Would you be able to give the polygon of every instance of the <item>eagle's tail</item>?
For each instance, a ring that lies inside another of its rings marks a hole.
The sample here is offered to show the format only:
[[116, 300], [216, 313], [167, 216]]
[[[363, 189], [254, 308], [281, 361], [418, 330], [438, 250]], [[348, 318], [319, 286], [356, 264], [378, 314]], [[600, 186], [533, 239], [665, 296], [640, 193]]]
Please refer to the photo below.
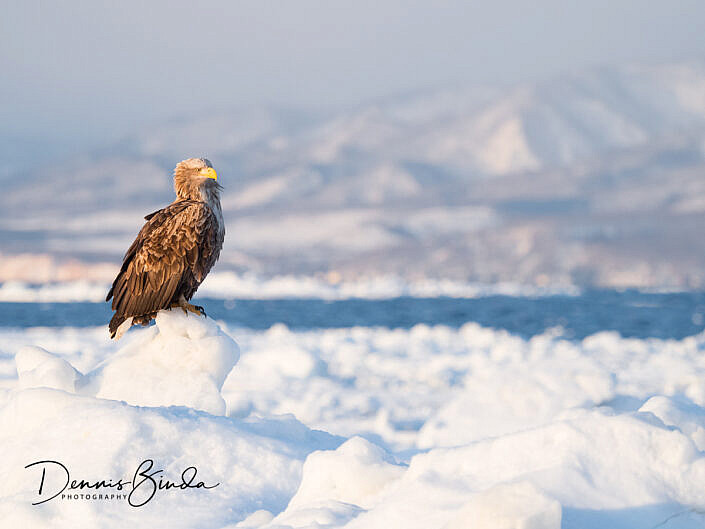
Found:
[[127, 317], [123, 315], [120, 315], [116, 312], [109, 323], [109, 330], [111, 338], [120, 339], [125, 332], [133, 325], [137, 325], [148, 326], [152, 320], [156, 317], [157, 312], [154, 312], [138, 316], [133, 316]]
[[109, 324], [109, 330], [111, 339], [115, 338], [120, 339], [125, 332], [131, 327], [133, 320], [132, 316], [127, 318], [115, 312]]

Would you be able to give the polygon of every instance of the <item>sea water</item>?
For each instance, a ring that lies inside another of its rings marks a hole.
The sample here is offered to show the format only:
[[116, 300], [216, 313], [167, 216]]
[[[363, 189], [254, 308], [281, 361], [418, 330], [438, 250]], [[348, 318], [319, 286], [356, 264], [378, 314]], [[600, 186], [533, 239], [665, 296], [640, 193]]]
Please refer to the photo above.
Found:
[[[410, 328], [417, 324], [442, 325], [457, 328], [468, 322], [476, 322], [483, 326], [506, 330], [523, 337], [530, 337], [553, 328], [567, 339], [580, 339], [600, 331], [609, 330], [616, 331], [624, 337], [678, 339], [699, 333], [705, 328], [705, 293], [645, 293], [634, 291], [592, 290], [577, 296], [518, 297], [498, 295], [468, 299], [443, 297], [435, 298], [418, 298], [404, 297], [380, 300], [360, 299], [330, 300], [310, 299], [253, 300], [195, 298], [193, 302], [203, 306], [210, 317], [236, 327], [262, 329], [281, 323], [292, 329], [364, 327]], [[2, 302], [0, 306], [0, 327], [86, 327], [107, 324], [111, 316], [109, 303], [16, 303]]]

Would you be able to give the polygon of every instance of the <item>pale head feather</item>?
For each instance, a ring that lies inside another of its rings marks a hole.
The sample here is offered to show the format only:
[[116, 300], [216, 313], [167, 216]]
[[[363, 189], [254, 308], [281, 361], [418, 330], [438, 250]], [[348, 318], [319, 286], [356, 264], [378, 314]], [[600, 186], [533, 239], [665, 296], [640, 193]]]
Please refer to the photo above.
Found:
[[219, 199], [218, 191], [222, 188], [214, 179], [202, 176], [199, 172], [205, 168], [212, 167], [211, 162], [205, 158], [189, 158], [178, 163], [174, 171], [174, 188], [178, 198], [183, 199], [204, 200], [208, 197], [214, 196]]

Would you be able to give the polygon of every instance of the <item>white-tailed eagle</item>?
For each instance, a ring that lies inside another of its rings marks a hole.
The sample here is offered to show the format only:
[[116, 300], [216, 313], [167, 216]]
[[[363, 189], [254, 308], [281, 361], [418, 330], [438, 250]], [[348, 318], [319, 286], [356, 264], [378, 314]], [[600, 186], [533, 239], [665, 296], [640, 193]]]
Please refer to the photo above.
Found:
[[124, 256], [122, 266], [105, 300], [113, 299], [112, 308], [115, 312], [109, 324], [110, 338], [119, 337], [133, 324], [148, 325], [159, 310], [179, 307], [186, 311], [205, 315], [203, 308], [188, 303], [218, 258], [222, 247], [225, 233], [219, 193], [222, 188], [217, 182], [217, 175], [209, 160], [202, 158], [191, 158], [178, 163], [174, 172], [174, 188], [177, 196], [175, 201], [168, 206], [146, 216], [146, 222]]

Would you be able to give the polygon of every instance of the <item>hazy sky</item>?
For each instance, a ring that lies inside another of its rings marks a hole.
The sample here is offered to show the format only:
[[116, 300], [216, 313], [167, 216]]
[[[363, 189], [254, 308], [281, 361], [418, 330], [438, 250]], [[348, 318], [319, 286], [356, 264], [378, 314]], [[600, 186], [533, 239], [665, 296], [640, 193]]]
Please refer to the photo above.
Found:
[[385, 95], [458, 82], [499, 84], [516, 83], [597, 65], [705, 57], [705, 2], [698, 0], [650, 2], [646, 0], [524, 1], [353, 1], [156, 1], [64, 1], [11, 0], [4, 2], [0, 31], [0, 139], [35, 139], [49, 144], [78, 146], [95, 145], [124, 136], [136, 128], [169, 117], [200, 110], [266, 103], [313, 106], [349, 105]]

